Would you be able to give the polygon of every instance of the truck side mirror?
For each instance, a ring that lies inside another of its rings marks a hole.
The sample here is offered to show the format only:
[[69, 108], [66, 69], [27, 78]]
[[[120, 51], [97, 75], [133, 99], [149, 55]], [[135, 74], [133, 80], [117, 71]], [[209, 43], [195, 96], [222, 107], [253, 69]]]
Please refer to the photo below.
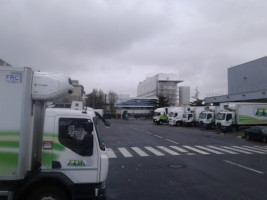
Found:
[[90, 134], [93, 130], [93, 123], [91, 122], [86, 122], [85, 124], [84, 122], [84, 127], [85, 131], [89, 132]]

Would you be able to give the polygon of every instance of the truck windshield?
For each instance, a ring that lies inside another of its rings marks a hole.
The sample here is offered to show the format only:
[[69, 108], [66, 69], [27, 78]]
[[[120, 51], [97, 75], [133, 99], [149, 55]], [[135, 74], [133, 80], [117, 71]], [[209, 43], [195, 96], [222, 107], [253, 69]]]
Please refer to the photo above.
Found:
[[225, 118], [225, 113], [219, 113], [216, 115], [216, 119], [219, 120], [224, 120]]
[[152, 116], [160, 116], [160, 113], [158, 112], [154, 112], [154, 115]]
[[200, 113], [199, 118], [201, 119], [205, 119], [206, 117], [206, 113]]
[[170, 112], [169, 115], [169, 117], [172, 117], [173, 116], [173, 112]]

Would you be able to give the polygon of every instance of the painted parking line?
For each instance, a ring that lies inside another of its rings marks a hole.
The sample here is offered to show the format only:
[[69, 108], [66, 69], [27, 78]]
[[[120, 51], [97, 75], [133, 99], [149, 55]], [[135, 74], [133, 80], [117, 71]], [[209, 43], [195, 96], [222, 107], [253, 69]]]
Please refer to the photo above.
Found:
[[260, 171], [244, 166], [239, 164], [226, 160], [224, 160], [224, 162], [229, 163], [229, 164], [237, 166], [243, 168], [247, 170], [252, 171], [256, 173], [262, 174], [265, 173]]

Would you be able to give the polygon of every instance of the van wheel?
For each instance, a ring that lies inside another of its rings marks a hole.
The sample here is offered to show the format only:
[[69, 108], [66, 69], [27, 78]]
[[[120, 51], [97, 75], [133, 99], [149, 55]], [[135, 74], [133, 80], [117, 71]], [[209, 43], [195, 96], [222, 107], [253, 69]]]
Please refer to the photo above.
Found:
[[29, 195], [27, 199], [30, 200], [69, 200], [69, 198], [66, 191], [61, 188], [54, 186], [42, 186], [36, 189]]
[[263, 135], [262, 141], [263, 143], [267, 143], [267, 137], [264, 137]]

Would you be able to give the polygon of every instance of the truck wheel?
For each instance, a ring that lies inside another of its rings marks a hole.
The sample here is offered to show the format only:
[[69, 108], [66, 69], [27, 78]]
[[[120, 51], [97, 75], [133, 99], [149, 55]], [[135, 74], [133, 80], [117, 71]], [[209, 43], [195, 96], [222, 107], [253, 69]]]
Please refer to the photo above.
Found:
[[262, 136], [264, 137], [262, 137], [262, 142], [265, 143], [267, 143], [267, 137]]
[[66, 191], [61, 188], [54, 186], [42, 186], [36, 189], [31, 193], [27, 199], [30, 200], [70, 200], [70, 198], [68, 196]]

